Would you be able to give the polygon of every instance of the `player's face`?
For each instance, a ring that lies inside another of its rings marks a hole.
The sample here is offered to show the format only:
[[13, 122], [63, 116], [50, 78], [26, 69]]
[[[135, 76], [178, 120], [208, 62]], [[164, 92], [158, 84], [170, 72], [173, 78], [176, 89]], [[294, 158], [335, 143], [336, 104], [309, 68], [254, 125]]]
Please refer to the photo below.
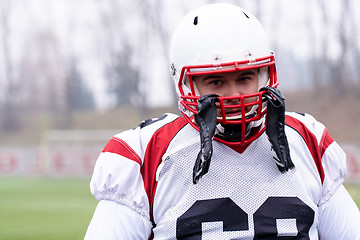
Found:
[[[195, 83], [200, 95], [215, 94], [222, 96], [236, 96], [250, 94], [258, 92], [258, 70], [255, 69], [233, 72], [203, 75], [194, 77]], [[226, 113], [227, 117], [235, 116], [239, 116], [240, 109], [234, 109], [228, 109]], [[239, 99], [235, 100], [228, 100], [225, 103], [230, 105], [239, 104]], [[245, 103], [249, 102], [256, 101], [256, 96], [251, 98], [245, 98]], [[250, 108], [244, 110], [249, 111], [251, 107], [247, 107]], [[219, 111], [218, 117], [220, 113]]]

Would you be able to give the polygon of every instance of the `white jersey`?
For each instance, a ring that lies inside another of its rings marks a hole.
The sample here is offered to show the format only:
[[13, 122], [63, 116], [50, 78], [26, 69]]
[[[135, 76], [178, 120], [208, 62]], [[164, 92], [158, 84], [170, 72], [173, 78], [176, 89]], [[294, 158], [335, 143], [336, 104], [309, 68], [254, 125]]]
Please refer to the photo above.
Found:
[[[114, 136], [101, 153], [96, 164], [91, 182], [91, 193], [101, 202], [111, 202], [120, 207], [126, 206], [124, 213], [140, 217], [144, 222], [130, 225], [131, 220], [123, 216], [114, 216], [119, 213], [115, 210], [106, 211], [110, 216], [109, 226], [115, 221], [120, 230], [116, 231], [110, 239], [126, 239], [125, 236], [134, 236], [124, 232], [136, 231], [145, 233], [135, 239], [144, 239], [148, 237], [156, 239], [325, 239], [360, 239], [359, 228], [353, 228], [360, 222], [338, 225], [335, 221], [360, 221], [359, 211], [350, 198], [350, 204], [338, 206], [343, 199], [342, 195], [347, 194], [342, 185], [346, 170], [346, 158], [344, 153], [328, 133], [325, 127], [310, 116], [293, 113], [286, 113], [286, 133], [289, 144], [291, 158], [296, 168], [284, 173], [279, 172], [271, 154], [271, 146], [265, 133], [248, 146], [233, 148], [216, 141], [213, 142], [213, 153], [208, 173], [203, 176], [197, 184], [193, 184], [192, 177], [194, 164], [200, 149], [200, 134], [182, 117], [172, 114], [166, 114], [160, 118], [144, 121], [137, 127]], [[352, 213], [335, 220], [334, 212], [327, 206], [329, 202], [343, 211]], [[96, 239], [94, 231], [102, 231], [91, 222], [86, 239]], [[107, 221], [105, 210], [99, 210], [98, 218]], [[332, 230], [325, 225], [337, 228]], [[333, 197], [337, 191], [339, 197]]]

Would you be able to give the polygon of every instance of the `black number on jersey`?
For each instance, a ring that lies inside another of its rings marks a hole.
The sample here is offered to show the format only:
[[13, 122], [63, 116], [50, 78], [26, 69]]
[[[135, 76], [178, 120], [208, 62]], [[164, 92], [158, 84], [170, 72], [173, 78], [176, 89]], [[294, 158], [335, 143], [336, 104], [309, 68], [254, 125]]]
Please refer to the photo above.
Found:
[[[314, 211], [297, 197], [269, 197], [259, 208], [253, 215], [255, 236], [254, 239], [282, 239], [286, 240], [295, 239], [309, 239], [308, 232], [313, 223], [314, 217]], [[202, 232], [202, 223], [211, 222], [223, 222], [223, 232], [232, 231], [245, 231], [249, 230], [248, 214], [244, 211], [229, 198], [220, 198], [218, 199], [200, 200], [195, 202], [183, 215], [178, 218], [177, 222], [176, 235], [177, 239], [182, 239], [201, 240]]]
[[176, 234], [178, 239], [201, 239], [202, 225], [203, 222], [209, 222], [222, 221], [224, 231], [235, 231], [248, 230], [249, 228], [247, 221], [247, 214], [240, 208], [229, 198], [222, 198], [218, 199], [201, 200], [197, 201], [191, 206], [189, 210], [185, 212], [182, 216], [178, 218], [177, 223], [177, 230]]

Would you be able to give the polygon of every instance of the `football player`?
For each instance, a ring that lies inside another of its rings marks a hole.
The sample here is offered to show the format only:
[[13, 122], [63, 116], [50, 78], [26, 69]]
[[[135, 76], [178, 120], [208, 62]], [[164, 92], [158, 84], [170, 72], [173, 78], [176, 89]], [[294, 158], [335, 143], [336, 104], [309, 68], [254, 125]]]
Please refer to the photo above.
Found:
[[284, 98], [278, 89], [274, 54], [270, 51], [265, 31], [257, 19], [244, 9], [230, 4], [211, 4], [192, 11], [180, 22], [173, 35], [170, 48], [171, 70], [179, 96], [179, 106], [182, 116], [169, 113], [157, 118], [144, 121], [136, 128], [122, 132], [111, 138], [97, 160], [91, 182], [91, 192], [99, 202], [84, 239], [275, 239], [360, 239], [360, 219], [359, 210], [343, 185], [346, 169], [346, 155], [329, 134], [325, 126], [307, 114], [285, 112]]

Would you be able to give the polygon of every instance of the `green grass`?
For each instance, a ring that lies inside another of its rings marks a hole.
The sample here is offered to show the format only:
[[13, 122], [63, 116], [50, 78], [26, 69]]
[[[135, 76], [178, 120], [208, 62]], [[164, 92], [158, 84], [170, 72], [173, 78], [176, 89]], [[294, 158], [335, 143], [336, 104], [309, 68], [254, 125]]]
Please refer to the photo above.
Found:
[[64, 179], [42, 178], [0, 178], [0, 240], [19, 240], [34, 239], [38, 240], [83, 239], [87, 228], [97, 203], [96, 199], [90, 194], [89, 187], [89, 179]]
[[[94, 197], [90, 194], [89, 187], [89, 179], [67, 179], [45, 178], [0, 178], [0, 240], [61, 240], [70, 240], [83, 239], [86, 230], [96, 206], [97, 202]], [[346, 184], [345, 186], [354, 199], [358, 206], [360, 206], [360, 184]]]
[[358, 183], [346, 183], [345, 186], [347, 190], [354, 200], [358, 207], [359, 209], [360, 207], [360, 184]]

